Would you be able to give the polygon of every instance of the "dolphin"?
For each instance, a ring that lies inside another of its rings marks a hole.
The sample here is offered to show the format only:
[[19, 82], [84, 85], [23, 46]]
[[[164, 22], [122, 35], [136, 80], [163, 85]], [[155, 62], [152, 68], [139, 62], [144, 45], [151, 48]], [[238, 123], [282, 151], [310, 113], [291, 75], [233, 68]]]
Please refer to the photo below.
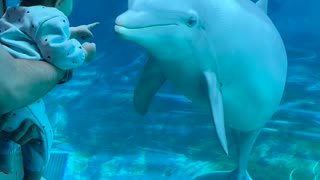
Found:
[[147, 113], [153, 97], [166, 81], [171, 82], [176, 89], [185, 96], [211, 114], [219, 141], [224, 151], [228, 154], [228, 146], [225, 128], [231, 128], [234, 135], [237, 148], [237, 166], [235, 170], [210, 173], [196, 177], [196, 179], [251, 179], [247, 169], [248, 160], [255, 141], [261, 130], [276, 111], [282, 98], [287, 74], [287, 57], [285, 47], [281, 37], [275, 26], [267, 15], [267, 0], [261, 0], [256, 3], [246, 0], [128, 0], [128, 10], [117, 17], [115, 23], [115, 31], [122, 39], [131, 41], [143, 47], [150, 57], [143, 70], [134, 91], [134, 105], [137, 112], [143, 115]]

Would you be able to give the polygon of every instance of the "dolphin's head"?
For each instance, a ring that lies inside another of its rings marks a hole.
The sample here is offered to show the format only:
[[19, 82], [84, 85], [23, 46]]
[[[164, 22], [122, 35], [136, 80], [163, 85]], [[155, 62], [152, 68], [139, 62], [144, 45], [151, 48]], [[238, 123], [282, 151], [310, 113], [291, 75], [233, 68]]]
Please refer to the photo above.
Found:
[[185, 0], [129, 0], [129, 10], [117, 17], [116, 21], [115, 30], [121, 38], [132, 41], [144, 47], [150, 53], [157, 57], [161, 56], [161, 58], [177, 58], [192, 52], [192, 47], [195, 39], [199, 38], [199, 33], [201, 33], [203, 29], [203, 25], [199, 16], [199, 12], [195, 8], [194, 4], [199, 2], [192, 0], [187, 1]]

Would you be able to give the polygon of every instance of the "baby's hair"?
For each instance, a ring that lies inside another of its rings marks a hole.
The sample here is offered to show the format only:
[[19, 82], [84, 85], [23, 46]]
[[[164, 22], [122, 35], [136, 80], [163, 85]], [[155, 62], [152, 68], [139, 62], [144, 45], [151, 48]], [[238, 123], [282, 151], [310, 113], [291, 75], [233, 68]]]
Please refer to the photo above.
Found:
[[20, 6], [34, 6], [41, 5], [50, 7], [54, 7], [57, 1], [58, 0], [21, 0]]

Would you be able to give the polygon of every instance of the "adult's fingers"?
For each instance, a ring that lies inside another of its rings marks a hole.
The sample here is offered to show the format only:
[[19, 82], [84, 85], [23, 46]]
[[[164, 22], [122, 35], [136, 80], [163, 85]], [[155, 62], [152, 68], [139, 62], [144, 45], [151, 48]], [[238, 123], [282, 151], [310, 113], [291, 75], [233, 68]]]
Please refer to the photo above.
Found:
[[8, 112], [7, 114], [5, 114], [1, 116], [0, 117], [0, 131], [4, 130], [5, 127], [9, 120], [10, 119], [6, 117], [10, 115], [9, 114]]
[[18, 144], [23, 145], [31, 141], [34, 143], [38, 143], [40, 144], [41, 142], [33, 139], [37, 137], [38, 130], [37, 132], [37, 128], [38, 128], [34, 123], [33, 125], [29, 127], [27, 131], [20, 139], [16, 141]]
[[28, 130], [34, 123], [29, 119], [25, 119], [17, 129], [11, 133], [11, 137], [10, 135], [9, 139], [16, 142], [20, 140], [23, 136], [25, 136]]

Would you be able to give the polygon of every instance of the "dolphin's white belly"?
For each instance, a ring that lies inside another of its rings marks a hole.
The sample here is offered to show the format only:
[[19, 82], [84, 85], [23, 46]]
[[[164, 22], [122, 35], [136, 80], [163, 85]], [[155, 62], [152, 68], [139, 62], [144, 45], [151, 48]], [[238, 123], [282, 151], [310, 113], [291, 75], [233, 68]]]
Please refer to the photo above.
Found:
[[[276, 110], [279, 104], [282, 95], [284, 80], [276, 81], [276, 77], [272, 77], [272, 73], [253, 72], [251, 73], [242, 73], [244, 74], [237, 73], [237, 79], [228, 84], [224, 84], [221, 89], [222, 97], [223, 98], [224, 112], [226, 125], [235, 129], [246, 131], [262, 128]], [[180, 93], [181, 93], [196, 104], [200, 106], [209, 113], [209, 102], [207, 94], [207, 89], [203, 86], [202, 73], [201, 69], [194, 64], [188, 63], [181, 63], [177, 66], [171, 63], [163, 66], [163, 71], [166, 77]]]

